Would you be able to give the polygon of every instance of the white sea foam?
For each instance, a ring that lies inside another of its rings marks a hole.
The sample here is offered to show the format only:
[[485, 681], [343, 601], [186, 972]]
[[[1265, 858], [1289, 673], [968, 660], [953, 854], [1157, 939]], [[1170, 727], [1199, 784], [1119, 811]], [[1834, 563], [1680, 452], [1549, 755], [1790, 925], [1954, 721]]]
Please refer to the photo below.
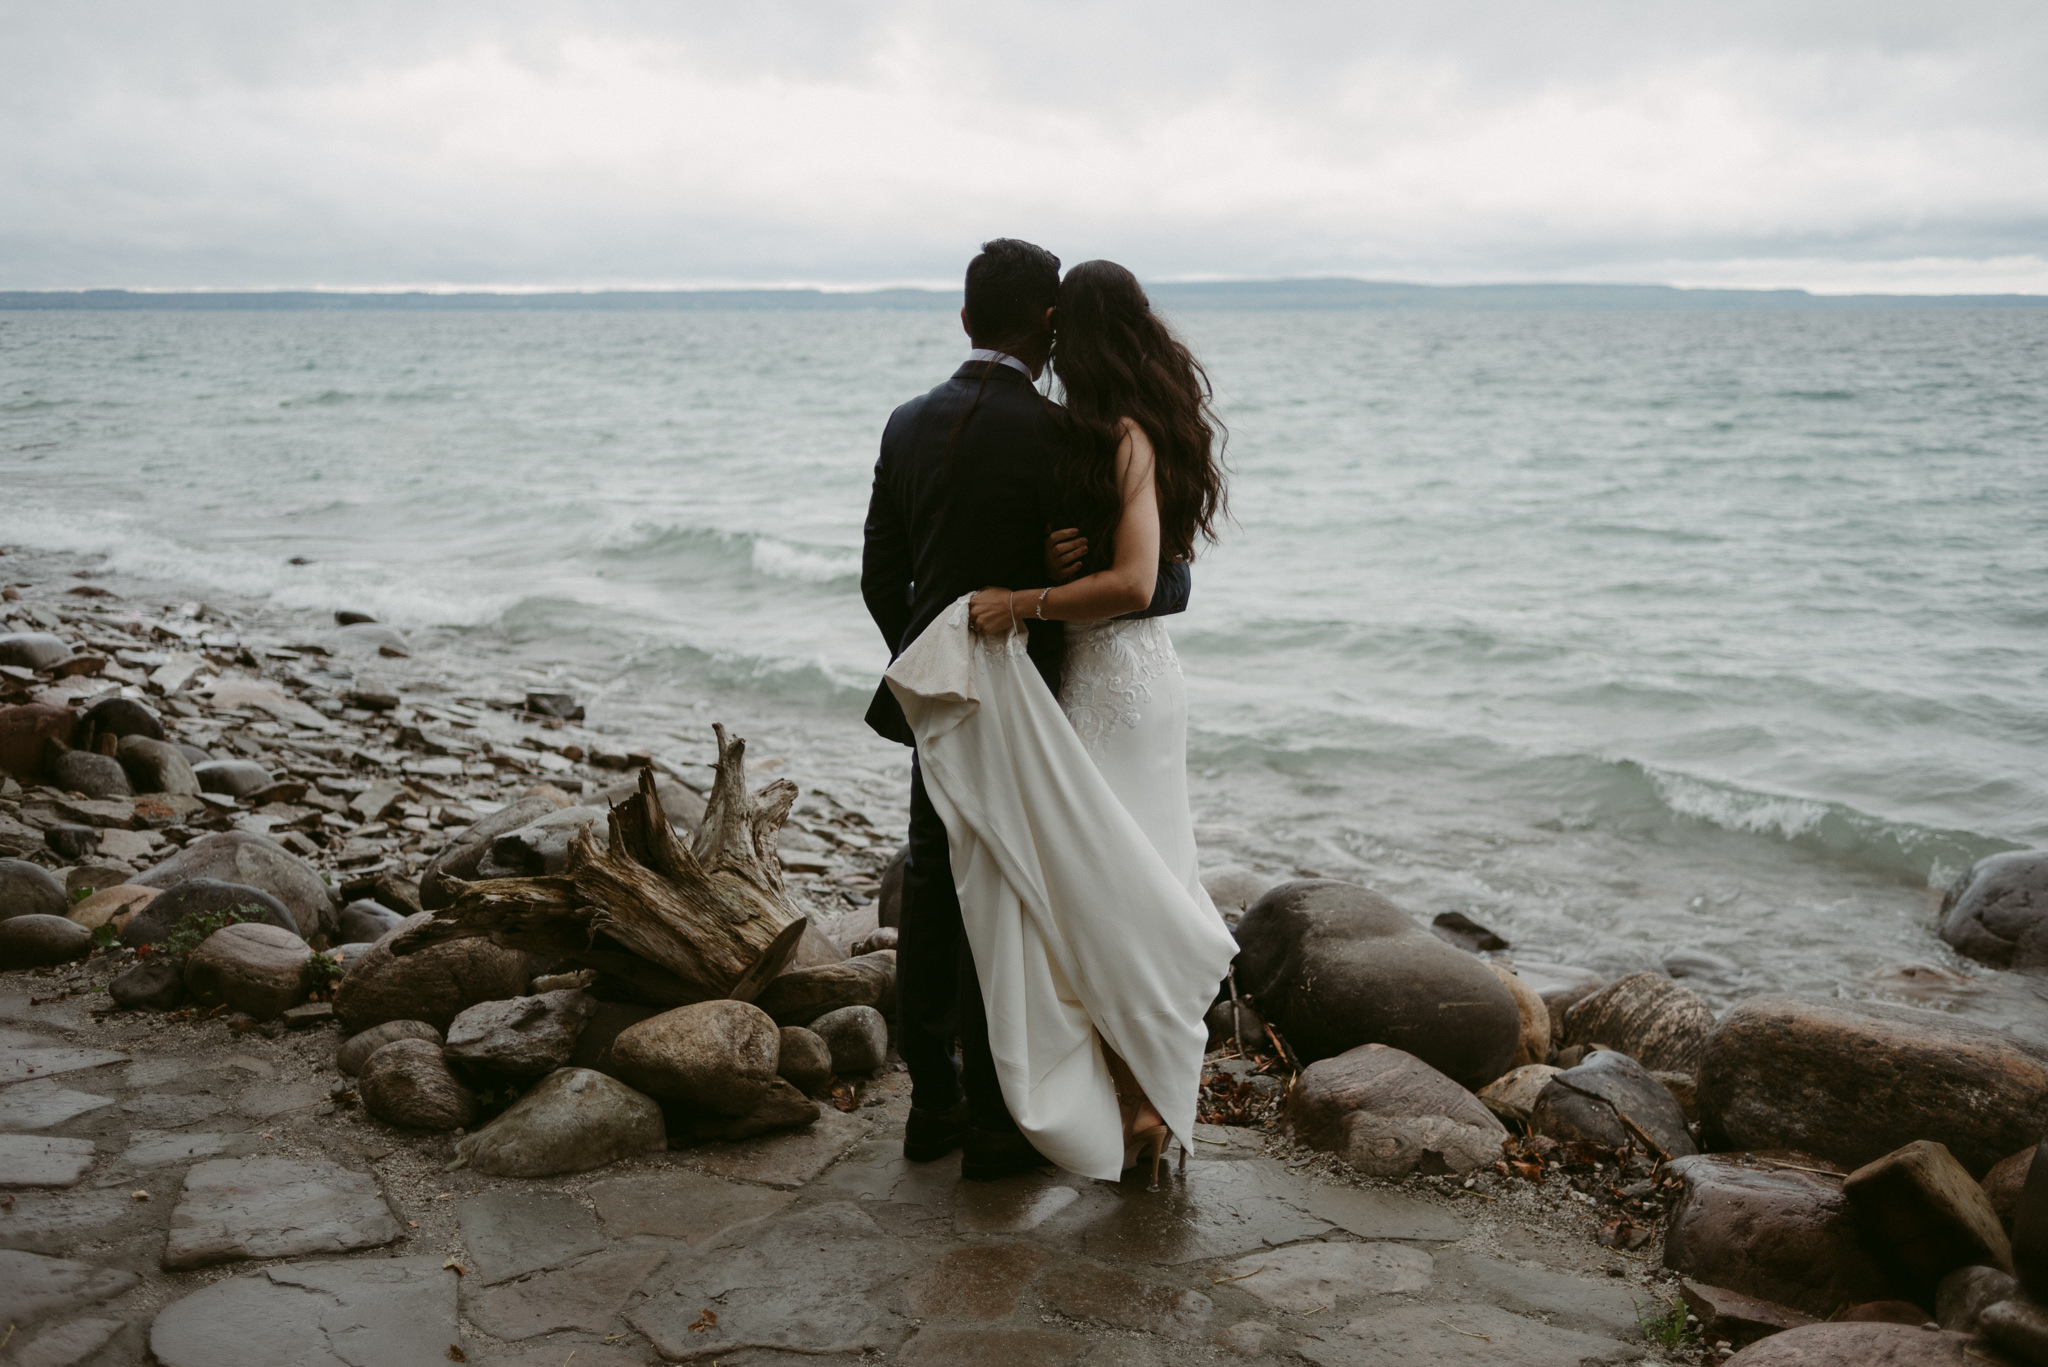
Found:
[[826, 583], [859, 575], [861, 562], [860, 552], [801, 547], [771, 538], [756, 536], [752, 544], [752, 565], [757, 572], [775, 578], [817, 583]]

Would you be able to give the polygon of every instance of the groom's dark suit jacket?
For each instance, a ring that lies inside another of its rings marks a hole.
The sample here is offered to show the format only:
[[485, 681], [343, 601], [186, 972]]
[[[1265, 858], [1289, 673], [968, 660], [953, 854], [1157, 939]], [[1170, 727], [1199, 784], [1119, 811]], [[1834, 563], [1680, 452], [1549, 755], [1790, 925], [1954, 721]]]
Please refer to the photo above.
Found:
[[[1055, 475], [1071, 437], [1053, 406], [1022, 372], [1006, 364], [969, 361], [942, 385], [894, 410], [883, 435], [865, 528], [862, 597], [894, 656], [911, 643], [955, 600], [982, 587], [1036, 588], [1047, 582], [1043, 556], [1045, 535], [1063, 522]], [[1058, 693], [1064, 644], [1059, 623], [1030, 621], [1029, 653], [1051, 691]], [[914, 737], [886, 682], [878, 688], [866, 720], [881, 735], [908, 746]], [[1185, 608], [1189, 578], [1184, 566], [1163, 566], [1150, 616]]]

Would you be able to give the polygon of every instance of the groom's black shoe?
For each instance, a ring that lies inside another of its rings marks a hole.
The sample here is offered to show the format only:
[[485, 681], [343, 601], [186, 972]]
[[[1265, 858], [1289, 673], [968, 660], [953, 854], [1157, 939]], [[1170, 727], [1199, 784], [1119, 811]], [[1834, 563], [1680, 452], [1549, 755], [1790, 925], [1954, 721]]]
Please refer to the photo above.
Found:
[[911, 1108], [906, 1125], [903, 1149], [905, 1158], [913, 1162], [927, 1162], [937, 1160], [961, 1146], [969, 1128], [967, 1102], [963, 1099], [945, 1111]]
[[964, 1178], [976, 1181], [994, 1181], [1045, 1166], [1049, 1161], [1018, 1131], [1001, 1131], [973, 1128], [966, 1133], [961, 1171]]

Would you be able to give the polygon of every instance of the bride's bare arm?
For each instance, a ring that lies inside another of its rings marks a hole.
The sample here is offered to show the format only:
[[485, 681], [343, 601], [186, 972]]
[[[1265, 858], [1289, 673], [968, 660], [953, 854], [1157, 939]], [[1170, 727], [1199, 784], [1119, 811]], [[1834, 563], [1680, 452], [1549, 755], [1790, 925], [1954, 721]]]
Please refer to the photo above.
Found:
[[1008, 631], [1011, 620], [1098, 621], [1117, 617], [1149, 607], [1156, 587], [1160, 549], [1159, 509], [1154, 479], [1155, 454], [1149, 438], [1138, 424], [1125, 418], [1117, 458], [1123, 510], [1115, 534], [1116, 559], [1108, 569], [1044, 590], [985, 589], [976, 594], [971, 607], [974, 629], [987, 632]]

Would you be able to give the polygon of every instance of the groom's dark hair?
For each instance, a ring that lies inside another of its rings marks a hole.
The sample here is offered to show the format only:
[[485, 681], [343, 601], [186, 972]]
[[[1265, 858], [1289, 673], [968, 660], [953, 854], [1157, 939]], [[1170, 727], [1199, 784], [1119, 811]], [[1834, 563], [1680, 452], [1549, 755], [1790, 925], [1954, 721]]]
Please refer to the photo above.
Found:
[[1060, 258], [1039, 246], [1017, 239], [999, 238], [985, 242], [966, 268], [964, 309], [970, 336], [979, 344], [996, 346], [1027, 340], [1042, 328], [1046, 311], [1058, 304], [1060, 284]]

